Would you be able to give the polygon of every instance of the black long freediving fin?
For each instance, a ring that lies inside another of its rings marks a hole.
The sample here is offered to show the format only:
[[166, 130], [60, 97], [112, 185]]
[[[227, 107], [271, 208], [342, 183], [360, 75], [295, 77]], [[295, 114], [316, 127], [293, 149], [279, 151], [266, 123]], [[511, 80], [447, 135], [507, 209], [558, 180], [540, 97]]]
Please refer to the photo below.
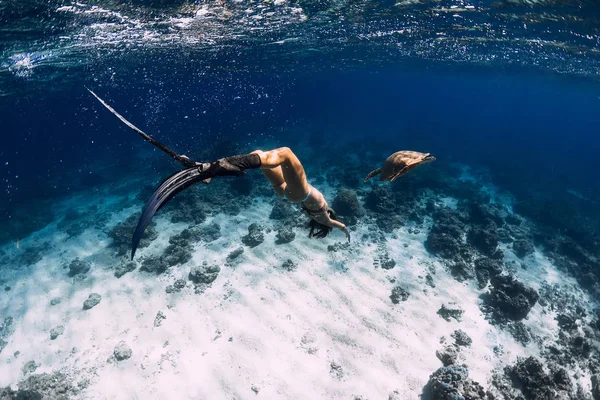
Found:
[[144, 132], [138, 128], [126, 119], [103, 100], [91, 90], [88, 88], [86, 88], [99, 102], [126, 125], [133, 130], [145, 140], [149, 142], [167, 154], [187, 168], [193, 167], [197, 163], [188, 158], [180, 155], [168, 147]]
[[132, 249], [131, 258], [133, 258], [145, 230], [156, 212], [165, 204], [178, 193], [195, 183], [201, 182], [208, 184], [215, 174], [202, 170], [204, 164], [196, 162], [184, 156], [180, 155], [168, 147], [144, 132], [126, 119], [103, 100], [90, 89], [86, 88], [99, 102], [126, 125], [133, 130], [145, 140], [149, 142], [164, 152], [183, 165], [184, 169], [170, 176], [159, 185], [144, 208], [135, 230], [132, 240]]
[[205, 171], [201, 171], [199, 166], [183, 169], [182, 170], [170, 176], [159, 185], [144, 208], [135, 230], [132, 240], [132, 250], [131, 257], [132, 261], [142, 236], [145, 230], [156, 212], [178, 193], [195, 183], [202, 182], [210, 178], [210, 174]]

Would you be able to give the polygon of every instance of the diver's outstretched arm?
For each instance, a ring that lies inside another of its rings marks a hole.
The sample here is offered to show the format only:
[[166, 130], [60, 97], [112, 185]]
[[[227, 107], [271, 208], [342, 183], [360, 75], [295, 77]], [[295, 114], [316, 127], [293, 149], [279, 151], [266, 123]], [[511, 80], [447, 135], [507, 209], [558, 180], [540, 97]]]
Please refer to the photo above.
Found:
[[340, 229], [345, 235], [349, 243], [351, 240], [350, 234], [347, 228], [344, 224], [340, 222], [335, 220], [331, 220], [331, 222], [330, 222], [332, 227]]
[[[346, 236], [349, 243], [350, 241], [350, 235], [345, 225], [341, 222], [334, 219], [330, 216], [329, 212], [324, 212], [317, 215], [313, 215], [311, 218], [315, 220], [319, 224], [327, 226], [331, 228], [336, 228], [341, 230]], [[315, 236], [321, 238], [326, 236], [329, 230], [326, 231], [322, 231], [320, 236], [318, 232]], [[313, 235], [312, 232], [311, 230], [311, 235]]]

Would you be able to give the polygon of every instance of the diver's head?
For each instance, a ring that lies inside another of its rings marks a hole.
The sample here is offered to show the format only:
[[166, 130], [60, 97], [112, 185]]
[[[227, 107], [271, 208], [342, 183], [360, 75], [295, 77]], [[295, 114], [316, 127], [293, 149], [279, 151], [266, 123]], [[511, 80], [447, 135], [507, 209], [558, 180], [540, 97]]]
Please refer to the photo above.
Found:
[[[325, 238], [333, 229], [332, 227], [322, 224], [318, 222], [311, 218], [308, 224], [309, 229], [309, 238], [315, 237], [318, 238]], [[336, 214], [333, 209], [328, 209], [327, 212], [332, 220], [337, 220]]]

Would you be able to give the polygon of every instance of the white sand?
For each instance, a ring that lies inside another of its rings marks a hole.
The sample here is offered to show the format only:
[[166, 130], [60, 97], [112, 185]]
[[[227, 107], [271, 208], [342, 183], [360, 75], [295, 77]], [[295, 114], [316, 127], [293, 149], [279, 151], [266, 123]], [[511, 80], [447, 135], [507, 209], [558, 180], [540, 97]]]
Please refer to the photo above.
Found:
[[[461, 328], [474, 340], [472, 346], [460, 352], [472, 378], [487, 387], [493, 369], [518, 357], [538, 353], [535, 343], [524, 347], [486, 321], [478, 306], [481, 292], [471, 283], [457, 283], [423, 247], [428, 228], [417, 235], [408, 233], [408, 226], [388, 236], [387, 250], [397, 264], [391, 271], [373, 267], [378, 247], [360, 241], [368, 226], [360, 224], [354, 232], [351, 251], [328, 252], [326, 246], [345, 239], [339, 231], [324, 240], [309, 240], [303, 230], [296, 230], [296, 238], [291, 244], [275, 245], [275, 231], [266, 234], [264, 243], [252, 249], [247, 247], [235, 268], [223, 266], [228, 253], [239, 246], [249, 224], [256, 221], [269, 227], [270, 202], [261, 199], [237, 216], [216, 215], [205, 223], [218, 222], [224, 236], [212, 243], [196, 245], [193, 260], [158, 277], [136, 270], [118, 279], [114, 277], [105, 234], [91, 228], [76, 238], [68, 239], [52, 225], [22, 241], [21, 249], [48, 240], [53, 247], [38, 264], [2, 275], [12, 290], [0, 298], [0, 316], [14, 316], [15, 331], [0, 357], [0, 386], [15, 385], [24, 377], [22, 366], [31, 359], [40, 365], [36, 372], [75, 371], [76, 381], [90, 381], [81, 398], [98, 399], [347, 399], [357, 396], [383, 400], [396, 389], [403, 399], [417, 399], [430, 374], [443, 364], [435, 357], [442, 337], [451, 344], [450, 333]], [[167, 294], [164, 288], [178, 278], [187, 278], [190, 266], [206, 261], [223, 267], [216, 281], [202, 294], [195, 294], [191, 282], [181, 293]], [[544, 282], [571, 282], [538, 252], [528, 263], [539, 267], [516, 271], [517, 277], [537, 288]], [[526, 323], [538, 335], [554, 339], [558, 330], [553, 314], [544, 314], [537, 304]], [[157, 218], [159, 237], [150, 247], [139, 250], [137, 258], [165, 248], [169, 237], [185, 228], [185, 224], [172, 224], [160, 213]], [[86, 280], [74, 281], [62, 267], [76, 256], [94, 261]], [[436, 314], [441, 305], [455, 303], [464, 310], [463, 322], [447, 322]], [[132, 358], [119, 362], [108, 362], [117, 343], [123, 340], [134, 350]], [[397, 283], [410, 292], [410, 299], [394, 306], [388, 297]], [[82, 311], [83, 301], [94, 291], [102, 295], [102, 302], [92, 310]], [[108, 227], [125, 218], [137, 209], [131, 208], [114, 213]], [[288, 257], [298, 263], [297, 271], [289, 272], [278, 268]], [[64, 209], [99, 199], [75, 198], [61, 205]], [[50, 340], [50, 328], [63, 324], [66, 332], [55, 340]], [[435, 289], [424, 284], [430, 266], [435, 270]], [[154, 319], [159, 309], [167, 316], [160, 327], [154, 327]], [[341, 367], [343, 374], [336, 378], [331, 372], [333, 362]], [[506, 351], [500, 358], [491, 349], [501, 343]], [[50, 299], [60, 296], [62, 303], [51, 307]], [[103, 199], [106, 208], [121, 199]], [[454, 199], [444, 198], [444, 204], [455, 205]], [[331, 198], [333, 192], [327, 188], [323, 191]], [[507, 261], [514, 256], [506, 248]]]

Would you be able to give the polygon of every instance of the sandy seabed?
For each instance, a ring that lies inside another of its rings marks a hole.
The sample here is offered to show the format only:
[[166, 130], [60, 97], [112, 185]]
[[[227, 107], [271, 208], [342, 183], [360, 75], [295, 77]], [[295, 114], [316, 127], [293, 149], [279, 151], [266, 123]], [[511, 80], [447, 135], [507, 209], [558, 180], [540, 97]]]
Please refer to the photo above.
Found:
[[[367, 215], [351, 231], [353, 239], [349, 247], [327, 248], [345, 240], [342, 232], [334, 232], [324, 240], [309, 239], [303, 229], [295, 226], [296, 239], [289, 244], [276, 244], [276, 231], [269, 215], [277, 198], [258, 197], [237, 215], [214, 214], [200, 225], [219, 224], [222, 235], [212, 243], [195, 243], [192, 260], [158, 275], [133, 270], [118, 279], [114, 274], [115, 261], [105, 229], [92, 227], [69, 239], [54, 223], [22, 240], [18, 249], [12, 244], [3, 249], [9, 256], [47, 242], [42, 259], [29, 266], [4, 265], [1, 282], [7, 289], [0, 297], [0, 317], [12, 316], [12, 332], [0, 354], [0, 386], [18, 387], [19, 382], [32, 373], [32, 360], [36, 374], [63, 371], [81, 388], [77, 399], [386, 399], [396, 390], [395, 399], [419, 399], [430, 375], [443, 364], [435, 355], [459, 328], [473, 340], [471, 345], [460, 350], [460, 361], [469, 367], [469, 377], [487, 387], [494, 371], [514, 362], [518, 356], [538, 355], [541, 343], [519, 344], [509, 333], [489, 323], [479, 306], [482, 291], [472, 282], [458, 282], [448, 273], [438, 258], [429, 254], [423, 246], [432, 220], [428, 219], [416, 231], [410, 224], [385, 235], [384, 245], [360, 240], [376, 228]], [[561, 283], [591, 306], [591, 302], [572, 278], [557, 270], [538, 248], [528, 261], [530, 268], [511, 271], [520, 280], [537, 290], [545, 283]], [[110, 216], [105, 226], [110, 227], [138, 211], [138, 207], [122, 208], [123, 198], [104, 196], [77, 196], [57, 206], [66, 210], [100, 202]], [[556, 340], [559, 330], [554, 314], [535, 304], [524, 324], [545, 341]], [[170, 222], [164, 213], [156, 215], [158, 237], [147, 247], [139, 250], [136, 259], [162, 252], [171, 238], [189, 225]], [[222, 267], [215, 281], [199, 290], [187, 279], [191, 267], [205, 262]], [[253, 221], [265, 226], [264, 242], [253, 248], [241, 244], [240, 239]], [[75, 257], [91, 262], [91, 269], [83, 276], [70, 277], [66, 267]], [[443, 304], [464, 309], [462, 321], [442, 319], [437, 312]], [[399, 285], [409, 293], [408, 299], [395, 305], [390, 299], [391, 290]], [[397, 265], [389, 270], [379, 267], [378, 260], [382, 246]], [[114, 349], [122, 341], [131, 351], [131, 357], [118, 361]], [[87, 311], [81, 306], [92, 292], [101, 295], [100, 303]], [[165, 288], [179, 278], [188, 281], [182, 290], [167, 294]], [[233, 262], [227, 262], [227, 256], [241, 246], [246, 250]], [[511, 249], [502, 245], [506, 261], [517, 259]], [[437, 202], [453, 207], [456, 202], [453, 198], [436, 198]], [[65, 332], [52, 340], [51, 329], [63, 326]], [[296, 264], [294, 271], [280, 267], [288, 258]], [[329, 199], [336, 193], [325, 184], [320, 187]], [[582, 387], [589, 387], [589, 376], [579, 375]], [[428, 285], [426, 275], [431, 274], [434, 284]]]

